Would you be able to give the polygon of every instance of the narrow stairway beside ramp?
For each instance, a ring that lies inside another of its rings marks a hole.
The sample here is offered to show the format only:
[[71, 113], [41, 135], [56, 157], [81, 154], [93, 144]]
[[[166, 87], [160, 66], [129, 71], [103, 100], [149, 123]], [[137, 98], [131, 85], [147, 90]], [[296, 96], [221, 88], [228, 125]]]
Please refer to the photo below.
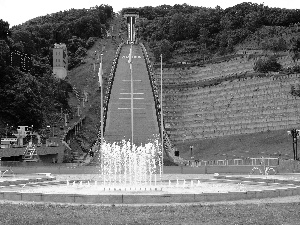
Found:
[[[159, 130], [156, 115], [155, 104], [145, 61], [142, 51], [141, 46], [137, 45], [132, 45], [132, 69], [133, 91], [133, 143], [137, 145], [148, 143], [150, 139], [154, 139], [154, 135], [159, 137]], [[107, 118], [104, 136], [105, 141], [110, 143], [122, 141], [123, 139], [127, 140], [131, 140], [132, 135], [131, 114], [131, 77], [130, 66], [128, 62], [128, 57], [130, 53], [131, 45], [123, 45], [118, 62], [109, 102]]]

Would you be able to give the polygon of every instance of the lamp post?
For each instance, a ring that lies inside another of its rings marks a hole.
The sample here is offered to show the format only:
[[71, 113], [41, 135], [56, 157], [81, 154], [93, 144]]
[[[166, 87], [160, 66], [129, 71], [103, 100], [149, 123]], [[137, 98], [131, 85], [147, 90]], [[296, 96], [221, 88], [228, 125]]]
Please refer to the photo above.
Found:
[[193, 156], [193, 147], [195, 146], [190, 146], [191, 158], [192, 160]]
[[6, 124], [6, 139], [8, 135], [8, 124]]
[[30, 133], [31, 137], [31, 145], [32, 143], [33, 139], [32, 141], [33, 137], [32, 138], [33, 134], [33, 124], [31, 127], [31, 135]]
[[293, 150], [294, 160], [298, 160], [297, 153], [297, 139], [299, 135], [300, 131], [299, 133], [300, 130], [295, 129], [291, 129], [293, 130], [288, 131], [288, 134], [292, 136], [293, 140]]

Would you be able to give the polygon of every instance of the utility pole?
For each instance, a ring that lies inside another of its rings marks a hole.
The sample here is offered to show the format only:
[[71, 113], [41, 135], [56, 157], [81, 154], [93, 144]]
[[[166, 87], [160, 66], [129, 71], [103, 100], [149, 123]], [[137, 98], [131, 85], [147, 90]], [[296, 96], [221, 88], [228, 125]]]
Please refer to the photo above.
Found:
[[193, 147], [195, 146], [190, 146], [191, 156], [191, 160], [193, 157]]
[[130, 72], [131, 78], [131, 146], [133, 146], [133, 138], [134, 134], [133, 127], [134, 123], [133, 125], [133, 79], [132, 58], [132, 47], [133, 43], [131, 41], [131, 46], [130, 50], [129, 59]]
[[162, 175], [163, 173], [163, 168], [164, 160], [163, 162], [164, 156], [163, 158], [164, 152], [164, 128], [163, 124], [164, 126], [163, 119], [163, 78], [162, 80], [163, 75], [162, 60], [162, 54], [160, 55], [161, 59], [161, 100], [160, 104], [161, 116], [161, 137], [162, 153]]
[[103, 54], [101, 54], [100, 63], [100, 72], [99, 70], [100, 74], [99, 79], [101, 91], [101, 146], [102, 148], [103, 140], [104, 124], [103, 117], [103, 84], [102, 80], [103, 82], [102, 75], [103, 68], [102, 62]]
[[99, 86], [101, 95], [100, 98], [100, 110], [101, 122], [100, 133], [101, 137], [100, 144], [100, 162], [101, 174], [103, 174], [103, 150], [102, 152], [103, 140], [104, 125], [103, 116], [103, 81], [102, 77], [103, 73], [103, 67], [102, 63], [103, 55], [101, 52], [100, 63], [100, 65], [98, 74]]

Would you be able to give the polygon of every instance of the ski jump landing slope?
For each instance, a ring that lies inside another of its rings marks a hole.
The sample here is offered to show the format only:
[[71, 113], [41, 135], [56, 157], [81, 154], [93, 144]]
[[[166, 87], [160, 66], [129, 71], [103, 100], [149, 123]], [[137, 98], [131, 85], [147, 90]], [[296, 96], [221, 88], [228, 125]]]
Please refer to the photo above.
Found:
[[[133, 45], [132, 52], [132, 60], [133, 94], [133, 143], [137, 145], [148, 143], [149, 139], [153, 139], [154, 135], [159, 135], [159, 132], [155, 109], [155, 104], [149, 78], [141, 47], [138, 45]], [[131, 79], [130, 66], [128, 62], [128, 57], [130, 53], [130, 45], [124, 45], [121, 51], [115, 75], [108, 107], [108, 113], [104, 137], [105, 141], [111, 143], [120, 141], [124, 139], [127, 140], [131, 140], [132, 133], [131, 124]]]

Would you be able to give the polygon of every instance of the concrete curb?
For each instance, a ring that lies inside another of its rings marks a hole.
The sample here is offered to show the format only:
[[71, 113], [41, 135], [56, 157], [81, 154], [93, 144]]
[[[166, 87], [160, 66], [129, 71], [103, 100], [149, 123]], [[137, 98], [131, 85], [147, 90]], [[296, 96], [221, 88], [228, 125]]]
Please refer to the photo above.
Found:
[[261, 190], [242, 192], [211, 193], [195, 194], [178, 194], [156, 195], [136, 195], [132, 194], [124, 195], [90, 195], [68, 194], [54, 194], [32, 193], [28, 193], [13, 191], [4, 191], [0, 192], [0, 200], [20, 201], [37, 202], [41, 202], [68, 203], [93, 204], [140, 204], [163, 203], [185, 203], [206, 202], [229, 201], [234, 201], [239, 200], [268, 198], [292, 196], [300, 194], [300, 187], [294, 187], [292, 188], [282, 188], [271, 190]]

